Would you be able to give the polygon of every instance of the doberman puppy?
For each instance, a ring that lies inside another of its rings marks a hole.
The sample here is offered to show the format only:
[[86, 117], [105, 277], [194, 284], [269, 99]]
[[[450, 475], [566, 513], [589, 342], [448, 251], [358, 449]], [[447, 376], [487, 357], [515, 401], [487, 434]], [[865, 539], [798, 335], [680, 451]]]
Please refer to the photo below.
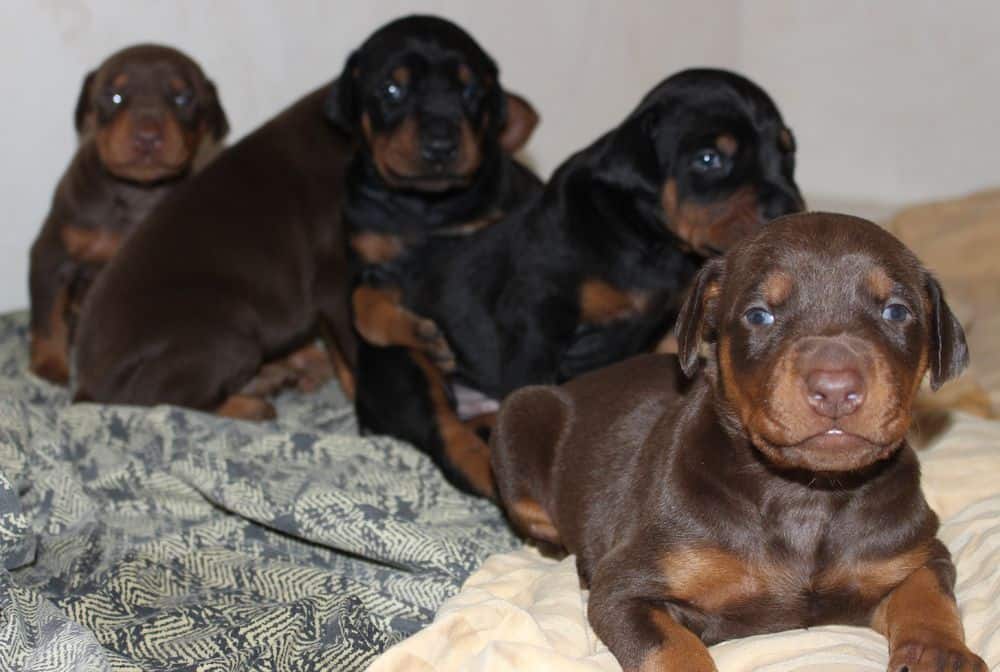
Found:
[[[775, 105], [763, 90], [743, 77], [719, 70], [688, 70], [672, 76], [653, 89], [623, 123], [563, 163], [546, 186], [543, 194], [470, 240], [461, 253], [431, 269], [424, 279], [409, 289], [402, 302], [416, 314], [432, 319], [444, 333], [457, 361], [453, 381], [497, 399], [527, 384], [558, 382], [655, 347], [673, 324], [684, 291], [706, 258], [720, 252], [773, 217], [800, 210], [804, 204], [794, 180], [795, 141]], [[366, 369], [358, 391], [359, 413], [371, 428], [409, 440], [433, 455], [466, 456], [453, 472], [488, 471], [488, 446], [472, 428], [461, 426], [449, 388], [441, 374], [411, 364], [401, 352], [387, 349]], [[492, 495], [492, 488], [472, 488], [481, 494]]]
[[[347, 168], [358, 145], [357, 134], [327, 112], [341, 109], [341, 96], [360, 103], [378, 92], [361, 89], [355, 66], [376, 70], [383, 65], [375, 60], [428, 49], [452, 38], [439, 35], [443, 22], [408, 16], [378, 31], [389, 36], [370, 57], [364, 48], [350, 61], [339, 79], [314, 91], [224, 153], [193, 180], [179, 188], [155, 210], [98, 279], [82, 311], [76, 352], [77, 400], [147, 405], [169, 403], [245, 418], [272, 418], [275, 410], [266, 397], [286, 379], [268, 371], [268, 366], [287, 357], [308, 376], [314, 359], [296, 365], [321, 330], [329, 340], [338, 372], [350, 392], [357, 345], [349, 305], [348, 246], [341, 216]], [[432, 164], [425, 165], [428, 175], [440, 176]]]
[[89, 283], [117, 251], [122, 241], [165, 195], [190, 175], [198, 152], [221, 140], [229, 129], [214, 85], [190, 57], [172, 48], [149, 44], [133, 46], [115, 53], [85, 77], [75, 110], [75, 126], [81, 138], [80, 146], [57, 187], [49, 213], [31, 250], [29, 280], [31, 299], [30, 370], [55, 383], [67, 383], [69, 373], [69, 350], [77, 314]]
[[736, 637], [829, 623], [869, 625], [889, 639], [890, 671], [987, 670], [983, 662], [966, 648], [953, 590], [955, 571], [946, 548], [935, 536], [939, 522], [921, 494], [917, 456], [905, 441], [913, 398], [927, 370], [934, 388], [961, 372], [969, 360], [964, 335], [934, 279], [899, 241], [872, 223], [848, 216], [816, 213], [783, 217], [701, 269], [676, 324], [680, 355], [644, 355], [586, 375], [559, 387], [534, 385], [512, 394], [501, 408], [492, 446], [498, 488], [513, 525], [525, 535], [576, 553], [579, 576], [590, 589], [588, 620], [626, 670], [715, 670], [705, 645]]
[[[421, 18], [422, 31], [436, 35], [435, 41], [418, 42], [400, 49], [413, 25], [392, 25], [372, 36], [346, 64], [353, 82], [329, 112], [340, 126], [359, 129], [363, 141], [348, 171], [344, 215], [348, 235], [353, 276], [360, 280], [353, 294], [356, 329], [373, 344], [362, 340], [358, 354], [358, 377], [364, 380], [368, 369], [380, 366], [381, 347], [389, 343], [408, 347], [408, 356], [432, 376], [435, 365], [447, 368], [450, 351], [433, 323], [406, 311], [399, 301], [428, 270], [461, 253], [469, 238], [542, 189], [540, 179], [509, 156], [527, 141], [539, 117], [526, 101], [501, 89], [497, 65], [468, 34], [452, 23], [431, 17]], [[492, 482], [487, 463], [481, 460], [473, 463], [486, 468], [463, 476], [483, 488]], [[367, 430], [370, 399], [363, 395], [356, 403], [360, 425]], [[449, 462], [462, 463], [461, 454]]]

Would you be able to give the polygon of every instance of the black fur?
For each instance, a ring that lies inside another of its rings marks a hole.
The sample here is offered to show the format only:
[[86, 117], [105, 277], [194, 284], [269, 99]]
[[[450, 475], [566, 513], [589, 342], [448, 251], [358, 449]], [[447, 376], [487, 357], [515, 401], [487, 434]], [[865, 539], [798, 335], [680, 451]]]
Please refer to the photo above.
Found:
[[[416, 313], [433, 319], [444, 332], [457, 358], [457, 380], [498, 399], [524, 385], [560, 382], [651, 348], [672, 328], [685, 290], [706, 259], [675, 233], [662, 201], [667, 180], [675, 181], [678, 203], [709, 208], [732, 197], [740, 188], [756, 193], [755, 225], [805, 206], [794, 180], [794, 140], [770, 98], [752, 82], [732, 73], [714, 70], [688, 70], [669, 78], [652, 90], [622, 124], [564, 162], [540, 196], [475, 238], [461, 254], [436, 265], [425, 280], [407, 287], [405, 301]], [[424, 401], [390, 395], [398, 369], [388, 366], [378, 375], [369, 370], [359, 384], [359, 396], [371, 400], [366, 419], [380, 418], [379, 429], [409, 439], [433, 453], [438, 449], [419, 440], [432, 432], [401, 425]], [[608, 324], [587, 324], [580, 301], [582, 284], [594, 278], [626, 292], [640, 292], [647, 298], [644, 310]], [[739, 150], [716, 172], [696, 171], [691, 162], [726, 133], [738, 142]]]

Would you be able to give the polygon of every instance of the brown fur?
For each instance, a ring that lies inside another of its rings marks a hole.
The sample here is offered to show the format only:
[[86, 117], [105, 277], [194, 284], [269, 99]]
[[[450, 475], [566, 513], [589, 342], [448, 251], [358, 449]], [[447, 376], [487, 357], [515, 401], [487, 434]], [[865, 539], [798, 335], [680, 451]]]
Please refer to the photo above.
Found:
[[[213, 85], [191, 59], [174, 49], [145, 44], [115, 53], [85, 79], [76, 111], [77, 128], [81, 135], [81, 145], [56, 189], [51, 209], [31, 250], [31, 370], [55, 383], [67, 383], [69, 354], [77, 315], [89, 287], [132, 231], [174, 187], [192, 171], [198, 150], [222, 139], [228, 126]], [[171, 96], [186, 95], [187, 104], [179, 108]], [[111, 94], [121, 96], [117, 105], [110, 100]]]
[[[585, 375], [559, 387], [524, 387], [502, 405], [491, 447], [498, 492], [516, 529], [549, 544], [556, 538], [576, 559], [582, 582], [591, 589], [587, 617], [625, 669], [714, 669], [705, 645], [733, 638], [829, 623], [871, 625], [888, 637], [893, 670], [986, 670], [983, 661], [965, 647], [953, 594], [954, 572], [947, 549], [935, 538], [938, 522], [920, 492], [917, 458], [905, 440], [915, 381], [929, 368], [933, 385], [958, 375], [968, 362], [964, 336], [932, 277], [898, 241], [872, 223], [845, 216], [809, 213], [780, 218], [701, 270], [678, 320], [678, 357], [646, 355]], [[883, 302], [867, 291], [874, 269], [883, 270], [912, 312], [905, 320], [882, 318]], [[774, 321], [748, 320], [751, 310], [769, 310]]]

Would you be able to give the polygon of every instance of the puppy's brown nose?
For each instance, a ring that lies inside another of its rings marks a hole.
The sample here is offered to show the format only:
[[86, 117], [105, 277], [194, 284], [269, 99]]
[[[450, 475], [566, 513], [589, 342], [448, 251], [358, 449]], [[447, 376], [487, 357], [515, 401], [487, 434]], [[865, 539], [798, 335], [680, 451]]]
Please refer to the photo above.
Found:
[[834, 419], [853, 414], [864, 402], [864, 382], [860, 374], [854, 369], [847, 368], [838, 370], [817, 369], [809, 373], [806, 378], [807, 397], [810, 405], [818, 414]]
[[161, 124], [153, 120], [142, 120], [136, 126], [133, 135], [133, 142], [137, 150], [144, 153], [150, 153], [161, 148], [163, 143], [163, 130]]

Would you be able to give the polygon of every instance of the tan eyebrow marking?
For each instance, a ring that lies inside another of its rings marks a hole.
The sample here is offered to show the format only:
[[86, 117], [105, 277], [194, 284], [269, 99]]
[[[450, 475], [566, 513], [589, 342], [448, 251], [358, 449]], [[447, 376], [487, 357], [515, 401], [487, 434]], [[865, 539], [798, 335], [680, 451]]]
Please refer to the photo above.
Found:
[[866, 286], [873, 296], [880, 301], [886, 301], [891, 295], [895, 284], [883, 267], [875, 267], [868, 272], [866, 279]]
[[768, 274], [762, 285], [762, 294], [767, 303], [772, 306], [783, 304], [790, 296], [794, 285], [794, 281], [790, 274], [782, 270], [775, 270]]
[[796, 149], [794, 137], [789, 128], [783, 128], [779, 133], [778, 137], [779, 143], [782, 149], [787, 152], [792, 152]]
[[400, 66], [391, 71], [391, 76], [396, 83], [404, 86], [410, 84], [411, 74], [410, 69], [404, 66]]
[[739, 141], [731, 134], [725, 133], [718, 136], [715, 143], [717, 148], [722, 152], [728, 156], [731, 157], [735, 155], [739, 147]]

